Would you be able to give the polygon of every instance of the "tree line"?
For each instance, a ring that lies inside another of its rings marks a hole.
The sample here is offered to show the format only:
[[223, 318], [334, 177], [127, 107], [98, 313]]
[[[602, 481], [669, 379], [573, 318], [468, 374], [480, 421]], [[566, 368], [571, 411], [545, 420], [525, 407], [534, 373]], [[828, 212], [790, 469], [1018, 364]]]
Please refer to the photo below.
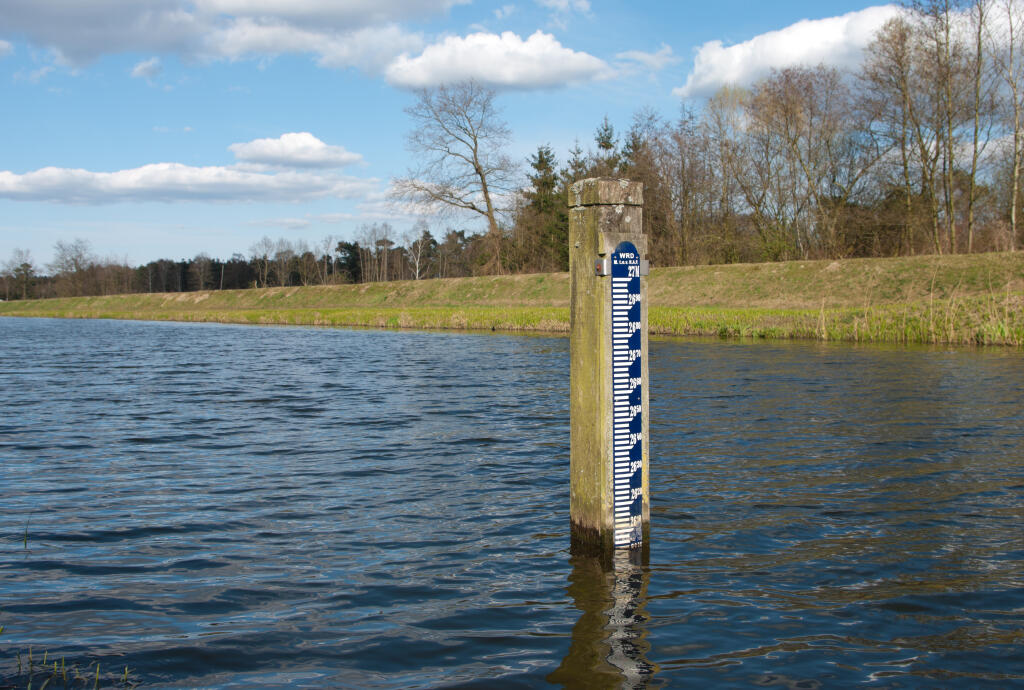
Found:
[[914, 4], [878, 30], [858, 69], [846, 72], [822, 65], [776, 70], [747, 88], [725, 86], [698, 108], [685, 107], [671, 122], [650, 110], [640, 110], [621, 137], [606, 120], [596, 129], [593, 148], [585, 154], [576, 146], [559, 172], [549, 147], [540, 147], [531, 161], [530, 188], [517, 197], [509, 267], [543, 270], [564, 265], [564, 239], [563, 196], [566, 185], [583, 176], [614, 175], [644, 182], [644, 226], [654, 264], [672, 265], [1016, 250], [1021, 244], [1021, 174], [1024, 152], [1024, 4], [1011, 0], [936, 0]]
[[[493, 90], [471, 81], [420, 90], [408, 113], [414, 125], [407, 138], [413, 167], [393, 183], [395, 203], [430, 211], [430, 217], [451, 222], [433, 227], [423, 218], [401, 235], [386, 221], [364, 225], [350, 242], [327, 237], [315, 244], [266, 237], [225, 261], [201, 255], [181, 260], [164, 259], [133, 267], [123, 261], [96, 258], [85, 241], [57, 242], [54, 262], [39, 268], [24, 250], [16, 250], [0, 271], [5, 299], [59, 296], [407, 280], [485, 274], [568, 270], [568, 187], [577, 180], [597, 176], [624, 177], [644, 183], [644, 221], [652, 264], [672, 265], [1014, 250], [1021, 246], [1021, 184], [1024, 145], [1024, 8], [1014, 0], [926, 0], [912, 4], [878, 31], [857, 69], [842, 71], [823, 65], [778, 69], [749, 87], [725, 86], [698, 107], [688, 103], [671, 119], [641, 108], [621, 131], [604, 117], [586, 150], [577, 141], [561, 163], [550, 145], [540, 145], [522, 166], [505, 154], [512, 134], [500, 115]], [[474, 216], [486, 227], [478, 233], [471, 230]]]

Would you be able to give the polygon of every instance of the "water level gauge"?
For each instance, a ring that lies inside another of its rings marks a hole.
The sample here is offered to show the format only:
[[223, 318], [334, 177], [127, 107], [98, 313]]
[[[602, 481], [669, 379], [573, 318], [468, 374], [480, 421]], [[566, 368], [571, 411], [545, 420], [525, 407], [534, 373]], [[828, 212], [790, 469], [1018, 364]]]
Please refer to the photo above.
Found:
[[636, 547], [641, 545], [643, 508], [642, 467], [643, 426], [642, 421], [642, 348], [641, 259], [636, 247], [631, 242], [621, 242], [611, 255], [612, 329], [612, 366], [613, 440], [612, 467], [614, 522], [614, 543], [616, 547]]

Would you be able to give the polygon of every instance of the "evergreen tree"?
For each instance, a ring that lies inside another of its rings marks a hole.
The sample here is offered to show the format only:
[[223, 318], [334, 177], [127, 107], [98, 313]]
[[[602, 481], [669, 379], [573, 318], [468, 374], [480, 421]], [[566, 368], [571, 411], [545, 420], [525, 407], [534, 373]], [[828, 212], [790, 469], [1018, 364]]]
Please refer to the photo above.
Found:
[[564, 187], [563, 191], [567, 191], [568, 186], [577, 181], [587, 177], [590, 169], [586, 157], [585, 153], [580, 146], [578, 139], [574, 143], [573, 147], [569, 152], [569, 158], [566, 166], [559, 174]]
[[534, 261], [527, 260], [526, 265], [531, 265], [540, 270], [568, 270], [568, 219], [565, 189], [556, 168], [557, 162], [551, 147], [543, 144], [530, 159], [532, 171], [528, 176], [533, 190], [526, 192], [527, 208], [524, 220], [529, 223], [531, 232], [527, 233], [528, 241], [535, 246], [529, 254], [535, 257]]
[[595, 141], [598, 150], [595, 154], [595, 163], [593, 167], [593, 173], [599, 176], [609, 176], [614, 175], [619, 166], [621, 155], [618, 149], [618, 143], [614, 128], [605, 115], [601, 124], [595, 132]]
[[337, 269], [337, 273], [344, 278], [346, 282], [355, 283], [361, 282], [362, 278], [361, 248], [358, 242], [346, 242], [342, 241], [337, 244], [335, 251], [338, 255]]

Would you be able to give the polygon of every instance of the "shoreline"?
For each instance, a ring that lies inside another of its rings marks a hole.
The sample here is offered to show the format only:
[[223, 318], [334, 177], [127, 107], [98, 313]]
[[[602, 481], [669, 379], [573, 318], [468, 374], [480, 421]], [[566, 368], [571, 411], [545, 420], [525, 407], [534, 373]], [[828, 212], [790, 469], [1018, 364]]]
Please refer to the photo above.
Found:
[[[1007, 318], [984, 313], [980, 305], [946, 303], [891, 305], [862, 309], [792, 310], [650, 307], [649, 332], [652, 336], [866, 343], [1024, 347], [1024, 315], [1018, 312]], [[24, 309], [14, 312], [0, 309], [0, 317], [159, 321], [166, 322], [426, 330], [566, 335], [569, 331], [569, 310], [565, 308], [425, 308], [306, 310], [265, 310], [129, 311]]]
[[[648, 287], [650, 335], [910, 344], [1024, 346], [1024, 254], [1014, 253], [794, 262], [655, 268]], [[255, 288], [243, 290], [132, 294], [0, 302], [0, 316], [234, 323], [243, 324], [538, 333], [567, 333], [569, 329], [569, 282], [567, 273], [436, 279], [324, 286]]]

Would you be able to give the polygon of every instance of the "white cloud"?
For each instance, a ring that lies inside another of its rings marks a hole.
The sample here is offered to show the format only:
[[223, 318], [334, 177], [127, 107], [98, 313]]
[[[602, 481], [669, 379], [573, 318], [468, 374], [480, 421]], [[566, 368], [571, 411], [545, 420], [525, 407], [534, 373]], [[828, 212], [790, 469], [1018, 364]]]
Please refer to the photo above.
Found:
[[3, 0], [0, 4], [0, 32], [22, 35], [35, 45], [52, 49], [61, 64], [82, 65], [106, 54], [138, 52], [206, 59], [260, 57], [291, 53], [316, 55], [323, 66], [360, 68], [379, 71], [399, 53], [419, 50], [424, 43], [417, 35], [404, 32], [394, 22], [441, 13], [464, 0], [207, 0], [53, 0]]
[[494, 16], [499, 20], [505, 19], [514, 13], [516, 9], [516, 6], [512, 4], [507, 4], [494, 10]]
[[[300, 201], [322, 198], [370, 198], [380, 190], [377, 179], [359, 179], [328, 170], [362, 161], [362, 156], [339, 146], [328, 145], [308, 132], [287, 133], [276, 139], [268, 138], [233, 144], [229, 148], [240, 162], [231, 166], [191, 166], [178, 163], [156, 163], [114, 172], [98, 172], [82, 169], [50, 167], [20, 174], [9, 171], [0, 171], [0, 198], [73, 204], [101, 204], [123, 202], [154, 202], [200, 201], [211, 202], [249, 201]], [[154, 131], [167, 132], [167, 127], [154, 127]], [[266, 166], [286, 169], [270, 169]]]
[[576, 12], [586, 15], [590, 13], [590, 4], [589, 0], [535, 0], [536, 4], [552, 11], [549, 17], [549, 23], [556, 28], [564, 29], [568, 26], [568, 21], [571, 15]]
[[284, 218], [268, 218], [249, 222], [248, 224], [252, 226], [263, 227], [282, 227], [289, 230], [299, 230], [307, 228], [311, 225], [311, 220], [306, 218], [282, 217]]
[[418, 16], [424, 16], [445, 12], [455, 5], [468, 4], [471, 0], [248, 0], [196, 0], [195, 4], [202, 12], [239, 17], [253, 17], [282, 19], [292, 23], [322, 26], [326, 23], [332, 27], [349, 29], [390, 22], [406, 20]]
[[34, 44], [54, 50], [63, 63], [82, 64], [105, 54], [133, 51], [148, 52], [189, 52], [189, 47], [204, 30], [203, 23], [184, 0], [148, 0], [144, 3], [133, 0], [91, 0], [85, 3], [78, 0], [3, 0], [0, 4], [0, 26], [6, 32], [23, 35]]
[[783, 29], [762, 34], [742, 43], [726, 47], [721, 41], [709, 41], [697, 49], [693, 67], [684, 85], [673, 90], [674, 95], [684, 98], [709, 95], [725, 84], [749, 84], [766, 75], [773, 67], [778, 69], [804, 64], [812, 65], [823, 63], [839, 67], [853, 66], [859, 63], [863, 49], [870, 43], [878, 29], [889, 19], [899, 14], [901, 10], [895, 5], [882, 5], [825, 19], [800, 21]]
[[13, 45], [9, 42], [4, 40], [0, 40], [0, 58], [11, 54], [15, 51]]
[[477, 32], [464, 37], [448, 37], [441, 42], [428, 46], [421, 55], [414, 57], [404, 54], [395, 59], [386, 70], [386, 76], [391, 83], [399, 86], [416, 88], [469, 79], [474, 79], [493, 86], [519, 88], [543, 88], [596, 79], [608, 74], [610, 69], [605, 62], [593, 56], [563, 47], [552, 35], [538, 31], [525, 40], [510, 31], [499, 34]]
[[344, 147], [327, 144], [308, 132], [282, 134], [278, 139], [265, 138], [243, 143], [235, 143], [228, 147], [240, 161], [282, 167], [317, 168], [336, 168], [360, 162], [364, 159], [361, 154], [348, 151]]
[[14, 74], [14, 79], [21, 81], [27, 81], [36, 84], [56, 69], [51, 65], [47, 65], [34, 70], [26, 72], [22, 70]]
[[131, 71], [132, 78], [139, 78], [152, 79], [159, 75], [162, 70], [162, 65], [159, 57], [154, 57], [147, 60], [137, 63]]
[[241, 18], [210, 32], [204, 39], [204, 51], [208, 57], [219, 57], [238, 58], [253, 55], [274, 55], [297, 52], [311, 52], [319, 44], [329, 38], [324, 34], [294, 26], [284, 22], [262, 22], [249, 18]]
[[[361, 213], [333, 212], [335, 213], [307, 214], [301, 217], [287, 217], [269, 218], [252, 221], [248, 224], [254, 226], [281, 227], [291, 230], [299, 230], [308, 228], [315, 223], [332, 225], [354, 220], [367, 220], [372, 219], [376, 217]], [[384, 220], [393, 219], [393, 216], [384, 216]]]
[[616, 58], [620, 60], [636, 63], [653, 72], [657, 72], [674, 63], [679, 62], [680, 58], [675, 56], [670, 46], [663, 44], [660, 50], [654, 53], [639, 51], [627, 51], [616, 54]]
[[572, 11], [576, 11], [585, 13], [590, 11], [590, 4], [589, 0], [536, 0], [537, 4], [557, 12], [567, 13]]
[[326, 197], [343, 198], [362, 198], [379, 188], [376, 180], [365, 180], [331, 174], [290, 171], [269, 174], [219, 166], [196, 167], [175, 163], [157, 163], [115, 172], [96, 172], [87, 170], [50, 167], [22, 174], [0, 170], [0, 198], [15, 200], [42, 201], [70, 204], [100, 204], [122, 202], [154, 202], [200, 201], [209, 202], [252, 201], [301, 201]]
[[[31, 44], [52, 50], [58, 65], [81, 66], [106, 54], [141, 53], [154, 56], [135, 65], [131, 73], [135, 78], [154, 79], [160, 71], [162, 58], [174, 54], [185, 60], [234, 60], [296, 54], [313, 55], [320, 66], [340, 69], [355, 68], [370, 74], [386, 74], [390, 82], [402, 86], [422, 86], [472, 77], [495, 86], [527, 88], [556, 86], [608, 76], [612, 69], [599, 58], [563, 47], [553, 36], [539, 31], [524, 39], [513, 33], [496, 34], [484, 31], [461, 37], [448, 37], [430, 46], [421, 34], [403, 28], [403, 23], [415, 17], [437, 16], [469, 0], [131, 0], [1, 0], [0, 5], [0, 33], [24, 36]], [[590, 11], [590, 0], [536, 0], [557, 15]], [[502, 4], [494, 16], [505, 18], [515, 10], [515, 4]]]
[[400, 53], [417, 50], [423, 47], [423, 40], [419, 35], [409, 33], [395, 25], [367, 27], [348, 32], [307, 28], [276, 20], [239, 18], [206, 34], [197, 53], [207, 59], [227, 58], [232, 60], [261, 56], [275, 56], [285, 54], [315, 54], [321, 66], [333, 68], [354, 67], [377, 74]]
[[380, 73], [399, 54], [420, 50], [424, 44], [423, 38], [417, 34], [411, 34], [396, 26], [369, 27], [341, 37], [331, 37], [317, 46], [318, 61], [321, 66], [335, 68], [355, 67], [373, 73]]

